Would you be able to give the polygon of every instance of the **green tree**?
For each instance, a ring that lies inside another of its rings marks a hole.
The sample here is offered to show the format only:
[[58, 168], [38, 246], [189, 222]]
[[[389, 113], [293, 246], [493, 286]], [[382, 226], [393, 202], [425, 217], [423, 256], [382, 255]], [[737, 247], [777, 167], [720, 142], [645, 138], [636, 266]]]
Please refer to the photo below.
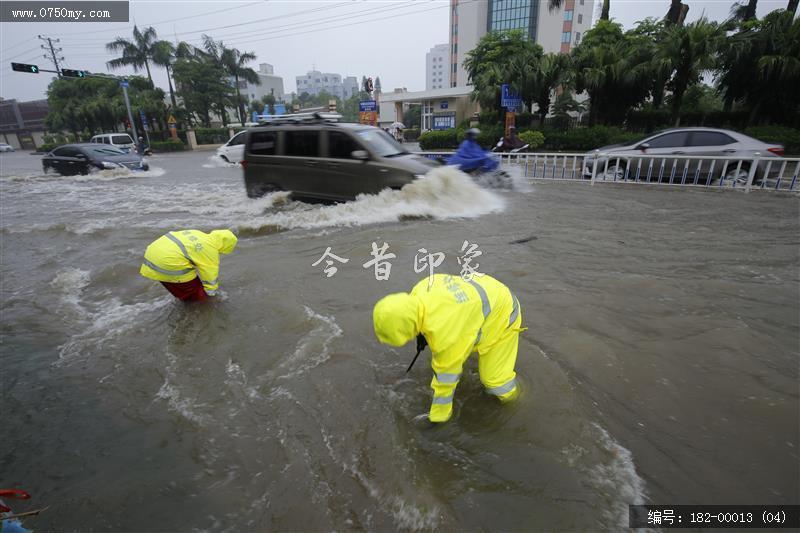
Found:
[[273, 93], [271, 93], [262, 97], [262, 101], [264, 105], [263, 109], [266, 109], [270, 115], [275, 115], [275, 108], [276, 100]]
[[223, 65], [228, 74], [234, 78], [237, 97], [239, 103], [238, 108], [240, 123], [244, 123], [245, 114], [244, 111], [244, 102], [241, 97], [240, 88], [240, 79], [255, 85], [260, 85], [260, 78], [254, 69], [246, 66], [249, 62], [256, 60], [256, 55], [252, 52], [241, 52], [235, 48], [226, 48], [221, 41], [219, 44], [222, 48], [221, 59]]
[[111, 52], [122, 52], [122, 56], [107, 62], [107, 66], [112, 69], [117, 69], [130, 66], [137, 72], [144, 67], [146, 70], [148, 78], [152, 84], [152, 78], [150, 70], [149, 63], [153, 59], [154, 49], [157, 42], [157, 35], [155, 29], [151, 27], [146, 28], [142, 33], [135, 24], [133, 31], [133, 40], [129, 40], [122, 37], [118, 37], [113, 41], [106, 44], [106, 49]]
[[718, 24], [702, 18], [686, 26], [671, 26], [658, 46], [655, 57], [655, 63], [662, 71], [671, 73], [671, 78], [668, 85], [672, 92], [672, 120], [676, 127], [680, 124], [680, 113], [683, 96], [690, 85], [698, 83], [703, 74], [715, 68], [717, 64], [717, 55], [724, 38], [724, 32]]
[[[119, 125], [127, 119], [127, 111], [119, 84], [117, 80], [97, 77], [89, 77], [80, 79], [55, 79], [48, 88], [47, 95], [49, 112], [44, 121], [49, 131], [68, 130], [77, 135], [83, 132], [90, 134], [114, 131], [118, 131]], [[160, 89], [154, 89], [148, 79], [136, 76], [130, 78], [128, 90], [132, 108], [144, 112], [147, 116], [162, 115], [164, 92]]]
[[746, 0], [746, 3], [734, 3], [731, 9], [731, 18], [737, 21], [746, 22], [756, 18], [757, 0]]
[[173, 110], [177, 108], [177, 104], [172, 82], [172, 66], [175, 60], [176, 47], [171, 42], [162, 40], [154, 42], [152, 53], [152, 59], [155, 64], [164, 67], [166, 71], [171, 101]]
[[537, 78], [537, 83], [533, 95], [533, 101], [537, 104], [540, 117], [540, 122], [542, 125], [550, 109], [551, 97], [559, 87], [566, 86], [570, 83], [572, 71], [570, 56], [563, 54], [548, 53], [542, 56], [539, 61], [538, 65], [534, 65], [534, 72]]
[[408, 128], [419, 128], [421, 124], [421, 105], [417, 104], [411, 104], [403, 113], [402, 123]]
[[772, 121], [781, 123], [800, 111], [800, 93], [797, 89], [800, 84], [800, 19], [795, 20], [791, 11], [777, 10], [768, 14], [761, 20], [753, 20], [743, 24], [741, 31], [728, 38], [723, 47], [717, 81], [727, 109], [738, 103], [750, 109], [750, 124]]
[[525, 70], [514, 66], [515, 60], [518, 66], [534, 59], [541, 48], [527, 39], [521, 29], [506, 32], [491, 32], [482, 37], [475, 48], [466, 55], [464, 67], [467, 71], [469, 80], [473, 87], [471, 98], [479, 103], [484, 110], [495, 110], [498, 114], [498, 118], [502, 115], [501, 102], [501, 85], [509, 82], [514, 90], [523, 89], [526, 94], [530, 90], [529, 79], [521, 79], [514, 74]]
[[581, 92], [587, 91], [590, 99], [589, 120], [590, 126], [597, 123], [622, 124], [628, 111], [640, 105], [650, 93], [651, 85], [642, 83], [639, 79], [644, 59], [636, 38], [631, 33], [624, 34], [620, 24], [601, 19], [591, 30], [587, 31], [581, 43], [572, 50], [576, 91]]
[[185, 43], [181, 43], [176, 51], [177, 57], [173, 67], [173, 73], [189, 119], [196, 119], [206, 127], [211, 127], [211, 111], [215, 110], [220, 113], [224, 124], [227, 125], [227, 119], [224, 113], [226, 104], [234, 93], [228, 79], [227, 73], [223, 67], [208, 54]]

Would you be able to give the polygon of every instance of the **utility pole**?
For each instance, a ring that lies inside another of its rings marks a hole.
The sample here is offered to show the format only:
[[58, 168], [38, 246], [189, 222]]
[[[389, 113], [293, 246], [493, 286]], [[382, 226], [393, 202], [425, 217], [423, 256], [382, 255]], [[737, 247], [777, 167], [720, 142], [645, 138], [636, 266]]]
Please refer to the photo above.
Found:
[[[59, 59], [64, 62], [64, 57], [59, 57], [55, 54], [62, 51], [62, 48], [55, 49], [53, 45], [53, 40], [48, 37], [43, 37], [42, 35], [38, 35], [38, 38], [42, 40], [47, 42], [48, 46], [42, 45], [41, 44], [41, 48], [46, 51], [49, 46], [50, 55], [45, 54], [44, 57], [46, 59], [50, 59], [53, 63], [58, 74], [58, 77], [61, 78], [61, 70], [58, 63]], [[59, 39], [55, 39], [55, 42], [58, 43], [61, 41]]]

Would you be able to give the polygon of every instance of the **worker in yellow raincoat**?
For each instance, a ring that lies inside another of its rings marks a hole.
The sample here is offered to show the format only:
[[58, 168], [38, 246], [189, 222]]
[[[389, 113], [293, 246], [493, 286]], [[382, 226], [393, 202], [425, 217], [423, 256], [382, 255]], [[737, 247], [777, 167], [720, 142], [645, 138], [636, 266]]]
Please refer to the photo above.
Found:
[[238, 241], [236, 235], [230, 230], [214, 230], [208, 233], [197, 230], [179, 230], [167, 233], [156, 240], [147, 247], [140, 270], [141, 276], [161, 282], [169, 292], [182, 301], [204, 301], [209, 296], [214, 296], [219, 287], [218, 279], [219, 275], [220, 254], [228, 254], [233, 251]]
[[472, 352], [477, 351], [480, 378], [487, 392], [503, 402], [511, 401], [517, 397], [519, 390], [516, 380], [515, 366], [522, 315], [518, 300], [505, 285], [488, 275], [477, 275], [467, 282], [459, 276], [436, 274], [419, 282], [410, 293], [397, 293], [388, 295], [377, 302], [373, 311], [374, 331], [380, 342], [399, 347], [421, 334], [431, 349], [433, 374], [432, 380], [433, 398], [428, 417], [433, 422], [446, 422], [452, 415], [454, 392], [461, 376], [463, 365]]

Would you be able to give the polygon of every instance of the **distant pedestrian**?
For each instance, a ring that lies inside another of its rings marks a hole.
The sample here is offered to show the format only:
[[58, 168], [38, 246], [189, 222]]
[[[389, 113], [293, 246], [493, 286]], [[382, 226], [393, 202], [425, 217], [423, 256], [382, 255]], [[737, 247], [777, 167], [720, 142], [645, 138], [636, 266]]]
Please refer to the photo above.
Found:
[[207, 234], [197, 230], [180, 230], [167, 233], [156, 240], [147, 247], [140, 270], [141, 276], [161, 282], [169, 292], [181, 301], [205, 301], [208, 296], [214, 296], [219, 288], [219, 276], [220, 254], [230, 254], [236, 247], [238, 240], [235, 234], [230, 230], [214, 230]]

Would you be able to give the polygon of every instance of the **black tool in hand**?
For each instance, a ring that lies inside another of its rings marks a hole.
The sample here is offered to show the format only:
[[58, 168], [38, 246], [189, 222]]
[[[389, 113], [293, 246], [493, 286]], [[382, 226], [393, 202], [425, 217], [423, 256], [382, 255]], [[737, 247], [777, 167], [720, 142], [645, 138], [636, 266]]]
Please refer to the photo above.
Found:
[[417, 347], [417, 352], [414, 358], [408, 368], [406, 372], [408, 373], [411, 369], [415, 363], [420, 354], [428, 344], [425, 338], [422, 334], [419, 334], [416, 339]]

